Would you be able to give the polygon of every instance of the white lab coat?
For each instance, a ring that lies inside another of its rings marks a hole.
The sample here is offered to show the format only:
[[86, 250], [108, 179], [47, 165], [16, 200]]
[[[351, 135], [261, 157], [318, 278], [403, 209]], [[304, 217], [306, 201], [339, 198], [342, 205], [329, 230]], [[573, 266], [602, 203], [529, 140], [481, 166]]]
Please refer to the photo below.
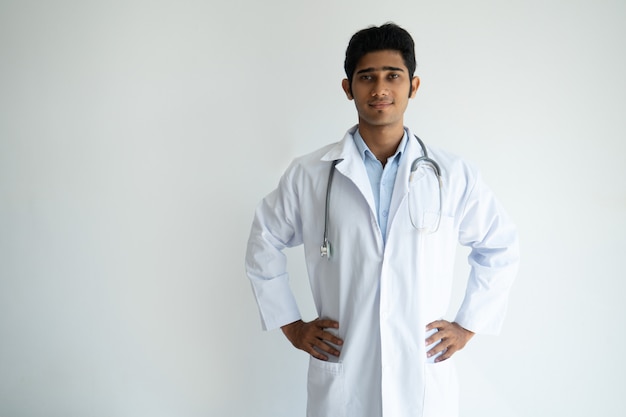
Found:
[[[268, 195], [257, 208], [248, 245], [246, 268], [258, 305], [264, 330], [274, 329], [299, 319], [300, 314], [289, 285], [283, 248], [303, 244], [312, 293], [319, 317], [336, 320], [341, 324], [336, 334], [344, 340], [340, 357], [324, 362], [311, 357], [309, 366], [307, 417], [452, 417], [457, 415], [457, 383], [452, 359], [436, 364], [426, 359], [425, 324], [444, 317], [449, 305], [457, 241], [472, 248], [469, 260], [471, 271], [465, 297], [455, 320], [462, 326], [477, 333], [495, 334], [499, 331], [506, 310], [508, 294], [517, 268], [518, 258], [516, 230], [490, 190], [484, 185], [475, 169], [451, 154], [428, 147], [430, 156], [441, 165], [443, 180], [443, 208], [439, 230], [432, 234], [419, 233], [411, 224], [408, 211], [410, 166], [414, 159], [421, 156], [421, 148], [411, 133], [399, 167], [390, 208], [386, 246], [378, 225], [374, 200], [366, 170], [352, 138], [354, 126], [341, 141], [295, 160], [281, 178], [278, 188]], [[336, 166], [330, 202], [329, 235], [332, 253], [330, 259], [319, 256], [323, 235], [327, 181], [332, 160], [342, 159]]]

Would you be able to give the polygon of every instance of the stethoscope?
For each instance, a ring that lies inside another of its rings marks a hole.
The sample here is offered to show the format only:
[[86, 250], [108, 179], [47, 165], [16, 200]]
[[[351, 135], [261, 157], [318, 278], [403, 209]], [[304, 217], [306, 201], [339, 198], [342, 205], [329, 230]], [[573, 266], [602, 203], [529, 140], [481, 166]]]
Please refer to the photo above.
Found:
[[[414, 215], [412, 208], [414, 204], [409, 201], [409, 215], [412, 226], [420, 232], [429, 233], [435, 233], [439, 228], [441, 218], [442, 196], [442, 178], [441, 169], [438, 163], [429, 157], [427, 149], [422, 140], [415, 136], [422, 150], [422, 155], [414, 160], [411, 165], [409, 180], [409, 193], [411, 193], [411, 185], [414, 179], [414, 175], [418, 170], [422, 166], [429, 168], [433, 173], [437, 181], [439, 211], [438, 209], [434, 220], [431, 219], [430, 225], [426, 224], [425, 216]], [[330, 198], [333, 178], [336, 166], [342, 159], [333, 160], [330, 169], [326, 193], [323, 242], [320, 248], [320, 256], [329, 259], [331, 254], [331, 246], [328, 237], [328, 231], [330, 204]]]

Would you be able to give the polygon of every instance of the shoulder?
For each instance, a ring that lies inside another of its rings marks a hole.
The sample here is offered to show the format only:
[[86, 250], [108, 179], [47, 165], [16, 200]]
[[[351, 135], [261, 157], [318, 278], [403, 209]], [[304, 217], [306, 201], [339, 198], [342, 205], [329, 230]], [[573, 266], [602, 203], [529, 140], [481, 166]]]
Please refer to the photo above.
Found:
[[[463, 175], [470, 175], [473, 173], [477, 173], [475, 167], [457, 154], [444, 149], [438, 146], [428, 138], [422, 139], [413, 133], [409, 128], [405, 127], [411, 139], [416, 138], [419, 143], [425, 147], [428, 153], [428, 157], [439, 165], [440, 168], [444, 177]], [[420, 149], [420, 156], [422, 153]]]
[[306, 154], [294, 158], [284, 172], [280, 180], [280, 188], [288, 189], [297, 194], [301, 194], [312, 187], [315, 188], [322, 182], [327, 180], [328, 171], [332, 162], [323, 158], [338, 144], [333, 143]]
[[444, 176], [457, 178], [461, 176], [471, 179], [478, 177], [478, 170], [476, 166], [457, 154], [440, 148], [436, 146], [427, 145], [427, 147], [430, 157], [440, 165]]
[[294, 158], [289, 165], [285, 172], [285, 176], [298, 176], [302, 175], [307, 176], [314, 176], [318, 174], [320, 170], [327, 169], [332, 162], [325, 157], [331, 150], [337, 146], [337, 143], [332, 143], [311, 152]]
[[337, 143], [331, 143], [311, 152], [297, 157], [293, 159], [291, 165], [306, 168], [319, 164], [323, 164], [329, 162], [323, 160], [324, 156], [330, 152], [330, 150], [337, 146]]

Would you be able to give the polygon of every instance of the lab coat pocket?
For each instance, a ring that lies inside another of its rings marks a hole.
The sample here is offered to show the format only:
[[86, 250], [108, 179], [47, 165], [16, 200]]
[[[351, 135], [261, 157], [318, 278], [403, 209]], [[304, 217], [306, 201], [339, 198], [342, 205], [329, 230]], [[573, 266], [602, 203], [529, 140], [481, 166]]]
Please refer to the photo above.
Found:
[[410, 220], [414, 228], [427, 232], [433, 232], [437, 229], [442, 209], [441, 205], [442, 201], [441, 186], [436, 173], [429, 164], [424, 163], [420, 166], [411, 174], [410, 179], [408, 198], [408, 208]]
[[344, 390], [344, 383], [343, 364], [323, 361], [310, 357], [308, 376], [308, 392], [307, 417], [344, 417], [346, 414], [346, 404]]
[[424, 380], [425, 386], [424, 407], [424, 411], [423, 415], [435, 417], [453, 417], [458, 416], [458, 382], [455, 367], [453, 361], [449, 359], [442, 362], [436, 363], [427, 363], [425, 366], [425, 376]]

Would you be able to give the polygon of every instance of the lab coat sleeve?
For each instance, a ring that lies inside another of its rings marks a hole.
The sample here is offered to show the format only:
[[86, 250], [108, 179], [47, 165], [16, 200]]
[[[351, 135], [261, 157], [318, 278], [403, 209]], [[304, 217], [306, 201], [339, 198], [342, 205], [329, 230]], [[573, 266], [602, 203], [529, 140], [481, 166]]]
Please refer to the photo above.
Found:
[[465, 202], [459, 230], [459, 242], [471, 248], [468, 260], [471, 268], [464, 299], [455, 319], [461, 326], [476, 333], [489, 334], [498, 334], [501, 329], [507, 308], [509, 293], [518, 268], [519, 258], [518, 236], [516, 228], [492, 192], [481, 180], [480, 175], [476, 173], [474, 182], [468, 194]]
[[299, 208], [294, 187], [294, 169], [293, 164], [281, 178], [278, 188], [263, 199], [256, 210], [248, 242], [245, 264], [247, 275], [250, 280], [260, 313], [263, 330], [270, 330], [300, 319], [301, 317], [295, 298], [290, 288], [286, 257], [283, 252], [284, 248], [295, 246], [302, 243], [302, 232]]

